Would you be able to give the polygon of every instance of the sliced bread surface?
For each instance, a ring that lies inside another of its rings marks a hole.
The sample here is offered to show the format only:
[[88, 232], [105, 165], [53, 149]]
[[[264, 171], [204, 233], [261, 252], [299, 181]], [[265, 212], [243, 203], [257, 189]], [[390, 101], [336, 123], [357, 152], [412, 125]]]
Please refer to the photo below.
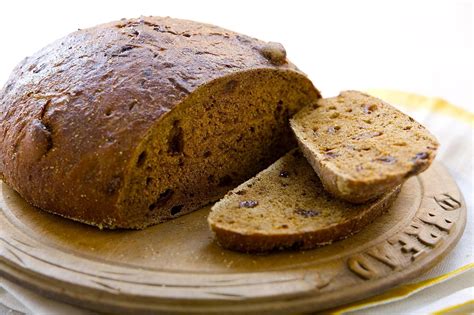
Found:
[[300, 151], [296, 149], [287, 154], [255, 177], [242, 184], [230, 192], [221, 200], [214, 205], [208, 218], [208, 222], [220, 245], [229, 249], [245, 252], [265, 252], [281, 249], [309, 249], [345, 238], [359, 231], [387, 209], [395, 199], [401, 188], [397, 187], [379, 198], [368, 203], [356, 205], [334, 198], [323, 187], [319, 179]]
[[380, 99], [355, 91], [343, 91], [339, 96], [320, 100], [313, 106], [309, 106], [300, 111], [291, 121], [291, 126], [302, 151], [320, 178], [325, 188], [336, 197], [355, 203], [362, 203], [377, 197], [403, 183], [406, 179], [427, 169], [435, 157], [438, 146], [436, 138], [418, 122]]

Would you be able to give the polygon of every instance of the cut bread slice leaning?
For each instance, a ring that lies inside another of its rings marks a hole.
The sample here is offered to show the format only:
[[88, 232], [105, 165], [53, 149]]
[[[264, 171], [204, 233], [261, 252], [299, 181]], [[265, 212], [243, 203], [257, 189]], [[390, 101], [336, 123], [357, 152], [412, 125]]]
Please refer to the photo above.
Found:
[[368, 203], [356, 205], [334, 198], [326, 192], [317, 176], [300, 151], [296, 149], [287, 154], [265, 170], [228, 193], [225, 197], [214, 205], [208, 218], [208, 222], [217, 239], [219, 244], [226, 248], [244, 252], [264, 252], [280, 249], [309, 249], [345, 238], [359, 231], [390, 207], [401, 187], [397, 187]]
[[320, 178], [324, 187], [335, 196], [354, 203], [361, 203], [377, 197], [403, 183], [408, 178], [420, 173], [429, 167], [435, 157], [438, 146], [436, 138], [420, 124], [412, 118], [379, 99], [357, 91], [345, 91], [336, 97], [318, 100], [313, 106], [309, 106], [300, 111], [291, 121], [291, 126], [302, 151]]

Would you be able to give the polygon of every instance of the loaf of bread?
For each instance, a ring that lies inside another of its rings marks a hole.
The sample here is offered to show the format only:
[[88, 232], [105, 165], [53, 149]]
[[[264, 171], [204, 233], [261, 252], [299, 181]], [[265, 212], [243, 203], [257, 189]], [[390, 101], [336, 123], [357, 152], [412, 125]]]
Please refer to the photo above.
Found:
[[316, 102], [320, 95], [311, 82], [287, 60], [284, 48], [277, 43], [267, 43], [214, 26], [169, 18], [145, 17], [137, 19], [122, 20], [75, 32], [48, 46], [19, 64], [0, 93], [0, 173], [4, 181], [29, 202], [41, 209], [83, 222], [105, 228], [141, 228], [185, 214], [221, 197], [231, 188], [252, 176], [296, 145], [287, 120], [305, 105]]
[[291, 120], [291, 125], [302, 151], [319, 176], [325, 188], [335, 196], [354, 203], [361, 203], [377, 197], [403, 183], [406, 179], [423, 171], [429, 166], [435, 157], [438, 146], [437, 140], [419, 123], [381, 100], [357, 91], [345, 91], [335, 98], [321, 99], [312, 106], [306, 107]]
[[355, 205], [335, 198], [326, 192], [316, 174], [299, 150], [294, 150], [287, 154], [261, 173], [234, 189], [213, 206], [208, 218], [208, 222], [220, 245], [229, 249], [245, 252], [263, 252], [282, 249], [310, 249], [318, 246], [325, 245], [337, 240], [345, 238], [359, 231], [387, 209], [396, 198], [399, 191], [399, 186], [386, 193], [379, 198], [365, 204]]

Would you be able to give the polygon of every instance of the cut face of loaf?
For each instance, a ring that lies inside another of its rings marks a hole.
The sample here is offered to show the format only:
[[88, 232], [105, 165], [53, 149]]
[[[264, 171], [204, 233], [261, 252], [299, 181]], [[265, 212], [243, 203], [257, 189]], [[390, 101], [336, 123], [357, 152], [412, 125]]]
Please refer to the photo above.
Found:
[[332, 197], [323, 187], [318, 177], [299, 150], [293, 150], [253, 178], [234, 189], [213, 206], [208, 218], [208, 222], [220, 245], [230, 249], [245, 252], [264, 252], [281, 249], [309, 249], [348, 237], [360, 230], [382, 213], [387, 210], [395, 199], [399, 191], [398, 187], [386, 193], [379, 198], [365, 204], [355, 205]]
[[198, 90], [167, 115], [150, 130], [137, 148], [128, 179], [125, 183], [119, 202], [120, 207], [124, 209], [137, 209], [135, 213], [130, 212], [127, 221], [134, 222], [132, 226], [140, 226], [146, 222], [160, 222], [187, 213], [221, 197], [231, 188], [247, 179], [265, 167], [288, 150], [296, 145], [288, 123], [289, 118], [309, 100], [300, 86], [301, 82], [290, 72], [277, 74], [272, 71], [256, 70], [220, 79]]
[[383, 101], [357, 91], [347, 91], [334, 98], [322, 99], [312, 106], [302, 109], [291, 121], [292, 129], [304, 154], [320, 178], [325, 188], [336, 197], [355, 203], [361, 203], [377, 197], [401, 184], [408, 178], [424, 171], [431, 163], [435, 157], [438, 146], [437, 140], [422, 125]]
[[321, 97], [310, 81], [287, 60], [285, 50], [281, 45], [265, 42], [211, 25], [169, 18], [144, 17], [113, 22], [74, 32], [39, 51], [19, 64], [0, 93], [0, 177], [30, 203], [44, 210], [96, 226], [110, 228], [141, 228], [185, 214], [219, 198], [236, 184], [252, 176], [296, 144], [288, 124], [289, 116]]

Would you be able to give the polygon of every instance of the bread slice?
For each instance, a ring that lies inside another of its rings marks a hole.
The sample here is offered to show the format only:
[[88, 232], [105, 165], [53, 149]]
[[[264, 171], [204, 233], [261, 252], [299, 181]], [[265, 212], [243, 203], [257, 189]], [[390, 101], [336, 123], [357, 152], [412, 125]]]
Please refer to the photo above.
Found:
[[423, 171], [429, 166], [435, 157], [438, 146], [437, 140], [420, 124], [410, 117], [379, 99], [357, 91], [345, 91], [336, 97], [320, 100], [313, 106], [308, 106], [297, 114], [291, 121], [291, 126], [304, 154], [320, 178], [325, 188], [335, 196], [354, 203], [361, 203], [377, 197], [403, 183], [406, 179]]
[[300, 151], [296, 149], [287, 154], [261, 173], [231, 191], [221, 200], [213, 206], [208, 218], [208, 222], [218, 241], [223, 247], [244, 252], [265, 252], [278, 249], [308, 249], [327, 244], [346, 237], [357, 232], [389, 208], [399, 192], [399, 186], [375, 200], [365, 204], [356, 205], [334, 198], [326, 192], [317, 176]]
[[289, 117], [318, 98], [319, 93], [308, 78], [287, 60], [283, 46], [266, 42], [211, 25], [178, 19], [155, 17], [144, 17], [108, 23], [72, 33], [27, 58], [14, 70], [5, 86], [0, 92], [0, 177], [30, 203], [43, 209], [72, 219], [106, 228], [141, 228], [186, 214], [222, 197], [229, 189], [255, 175], [297, 144], [288, 123]]

